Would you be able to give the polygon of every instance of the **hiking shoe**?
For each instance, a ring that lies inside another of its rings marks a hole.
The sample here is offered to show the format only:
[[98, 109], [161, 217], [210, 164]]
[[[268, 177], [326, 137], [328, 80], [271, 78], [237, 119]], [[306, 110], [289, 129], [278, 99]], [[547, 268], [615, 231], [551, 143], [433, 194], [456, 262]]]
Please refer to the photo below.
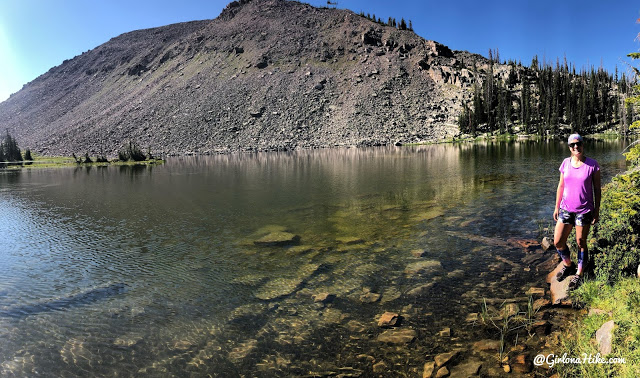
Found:
[[576, 275], [571, 276], [568, 287], [570, 289], [574, 289], [580, 286], [582, 282], [582, 277], [576, 274]]
[[563, 264], [561, 270], [557, 273], [556, 278], [558, 282], [562, 281], [569, 276], [575, 274], [577, 269], [576, 268], [575, 264], [572, 262], [570, 266], [567, 266]]

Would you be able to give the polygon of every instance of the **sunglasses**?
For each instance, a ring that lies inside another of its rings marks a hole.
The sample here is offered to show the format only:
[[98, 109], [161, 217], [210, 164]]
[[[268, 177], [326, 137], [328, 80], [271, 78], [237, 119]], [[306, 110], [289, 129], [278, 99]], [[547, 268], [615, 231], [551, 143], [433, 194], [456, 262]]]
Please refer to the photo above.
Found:
[[580, 147], [584, 144], [581, 142], [576, 142], [574, 143], [569, 143], [569, 147], [571, 148]]

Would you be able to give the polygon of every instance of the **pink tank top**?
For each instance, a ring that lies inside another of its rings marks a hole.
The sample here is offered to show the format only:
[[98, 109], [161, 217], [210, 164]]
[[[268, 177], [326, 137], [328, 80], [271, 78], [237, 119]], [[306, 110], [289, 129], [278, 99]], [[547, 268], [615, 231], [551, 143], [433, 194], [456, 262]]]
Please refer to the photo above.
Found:
[[564, 159], [559, 170], [563, 174], [564, 180], [564, 189], [560, 207], [567, 211], [580, 214], [584, 214], [595, 209], [594, 205], [593, 186], [593, 176], [600, 168], [596, 160], [587, 157], [582, 165], [578, 168], [573, 167], [571, 163], [571, 157]]

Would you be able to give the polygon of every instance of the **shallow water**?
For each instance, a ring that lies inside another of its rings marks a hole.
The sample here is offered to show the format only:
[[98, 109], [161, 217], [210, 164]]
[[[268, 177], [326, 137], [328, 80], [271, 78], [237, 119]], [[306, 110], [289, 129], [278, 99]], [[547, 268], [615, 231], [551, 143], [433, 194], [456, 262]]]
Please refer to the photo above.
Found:
[[[452, 340], [438, 336], [438, 331], [450, 326], [457, 346], [487, 335], [465, 322], [467, 314], [479, 311], [479, 299], [521, 297], [530, 286], [541, 286], [539, 274], [522, 266], [523, 249], [505, 245], [508, 239], [537, 239], [543, 227], [550, 227], [559, 166], [569, 149], [559, 143], [495, 143], [364, 149], [348, 149], [181, 158], [153, 167], [106, 167], [0, 171], [0, 375], [30, 376], [151, 375], [273, 376], [350, 374], [369, 375], [374, 362], [384, 361], [388, 373], [411, 374], [421, 370], [426, 355], [451, 350]], [[601, 163], [605, 182], [624, 169], [623, 142], [591, 142], [586, 152]], [[384, 331], [375, 320], [387, 310], [404, 316], [400, 329], [415, 329], [416, 339], [408, 345], [382, 342], [376, 338]], [[283, 245], [264, 245], [255, 242], [273, 232], [287, 232], [299, 238]], [[333, 295], [320, 302], [322, 292]]]

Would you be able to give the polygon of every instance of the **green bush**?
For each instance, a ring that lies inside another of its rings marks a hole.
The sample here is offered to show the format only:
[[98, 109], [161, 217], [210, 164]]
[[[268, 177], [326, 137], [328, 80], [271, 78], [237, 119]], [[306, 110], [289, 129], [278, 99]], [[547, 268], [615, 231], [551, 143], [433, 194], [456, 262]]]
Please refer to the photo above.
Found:
[[[626, 160], [630, 162], [632, 166], [638, 166], [640, 163], [640, 144], [635, 144], [634, 146], [630, 148], [628, 152], [624, 153]], [[635, 142], [637, 143], [640, 142], [640, 141]]]
[[640, 358], [640, 284], [636, 278], [624, 278], [611, 285], [601, 280], [588, 280], [578, 289], [574, 292], [574, 296], [587, 308], [603, 310], [582, 316], [567, 326], [568, 334], [561, 338], [561, 351], [555, 355], [566, 354], [571, 357], [594, 356], [600, 352], [597, 344], [594, 339], [595, 332], [607, 321], [615, 320], [615, 327], [613, 333], [613, 353], [603, 358], [608, 359], [612, 357], [623, 358], [625, 362], [610, 364], [587, 363], [577, 364], [556, 364], [558, 374], [563, 377], [638, 377], [640, 373], [640, 366], [637, 362]]
[[133, 161], [143, 161], [147, 159], [146, 155], [142, 151], [138, 145], [134, 141], [129, 141], [127, 145], [122, 149], [118, 152], [118, 156], [119, 160], [124, 161], [132, 160]]
[[600, 220], [594, 231], [595, 242], [591, 249], [595, 267], [595, 273], [610, 281], [616, 280], [622, 275], [635, 273], [640, 261], [640, 241], [638, 236], [640, 232], [640, 171], [632, 170], [615, 177], [612, 181], [603, 188], [600, 216]]

